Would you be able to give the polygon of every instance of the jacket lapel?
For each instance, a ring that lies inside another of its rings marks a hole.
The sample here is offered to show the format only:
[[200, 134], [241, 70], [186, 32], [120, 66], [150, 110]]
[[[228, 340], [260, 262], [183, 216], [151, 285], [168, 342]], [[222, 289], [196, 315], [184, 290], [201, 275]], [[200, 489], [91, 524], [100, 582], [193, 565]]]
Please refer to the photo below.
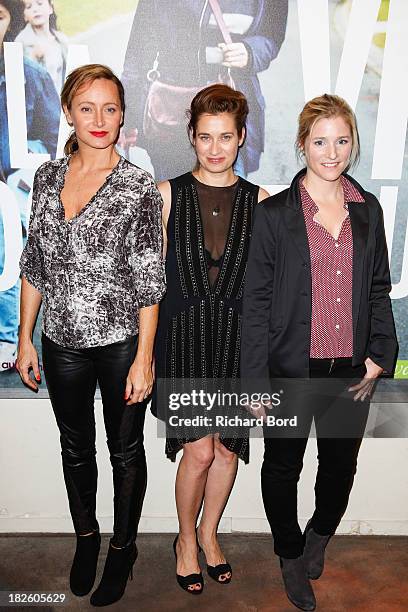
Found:
[[283, 216], [285, 224], [304, 263], [310, 268], [310, 253], [305, 222], [302, 209], [283, 207]]
[[356, 332], [363, 282], [363, 273], [365, 266], [366, 245], [367, 245], [369, 223], [368, 220], [368, 208], [366, 204], [362, 203], [350, 202], [348, 206], [353, 238], [353, 263], [352, 280], [353, 284], [352, 291], [352, 308], [353, 328], [354, 338]]
[[[365, 263], [369, 224], [368, 206], [362, 202], [350, 202], [348, 206], [353, 238], [352, 305], [353, 332], [355, 338], [363, 284], [363, 273], [366, 268]], [[305, 174], [306, 170], [302, 169], [294, 178], [289, 188], [285, 204], [283, 208], [283, 219], [290, 235], [304, 263], [310, 270], [310, 254], [305, 223], [299, 194], [298, 183], [299, 179]], [[363, 190], [353, 178], [346, 175], [347, 177], [364, 196]]]
[[302, 259], [304, 264], [310, 269], [310, 252], [308, 242], [306, 226], [302, 208], [299, 187], [299, 179], [304, 176], [306, 169], [302, 169], [294, 178], [289, 188], [285, 204], [283, 208], [283, 218], [286, 226]]

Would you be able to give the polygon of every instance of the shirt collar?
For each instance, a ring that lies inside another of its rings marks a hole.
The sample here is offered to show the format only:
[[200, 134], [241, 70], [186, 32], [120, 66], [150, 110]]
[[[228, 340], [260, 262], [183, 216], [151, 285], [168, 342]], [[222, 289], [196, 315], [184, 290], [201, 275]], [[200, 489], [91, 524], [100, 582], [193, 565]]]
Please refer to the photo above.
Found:
[[318, 207], [306, 189], [304, 185], [304, 177], [301, 177], [299, 184], [301, 202], [304, 212], [313, 217], [318, 211]]
[[[58, 168], [56, 176], [56, 180], [62, 187], [65, 179], [65, 175], [68, 169], [72, 154], [68, 154], [60, 159], [60, 164]], [[127, 160], [120, 154], [120, 159], [109, 175], [105, 179], [106, 182], [112, 180], [119, 171], [127, 164]]]
[[344, 198], [346, 204], [353, 202], [359, 203], [363, 203], [366, 201], [362, 195], [346, 176], [341, 175], [340, 179], [343, 188]]
[[[344, 200], [344, 207], [347, 211], [349, 202], [364, 203], [365, 200], [361, 193], [356, 189], [349, 179], [341, 174], [340, 179], [343, 190]], [[306, 189], [304, 185], [304, 177], [300, 177], [299, 184], [301, 201], [303, 210], [313, 217], [318, 212], [319, 208]]]

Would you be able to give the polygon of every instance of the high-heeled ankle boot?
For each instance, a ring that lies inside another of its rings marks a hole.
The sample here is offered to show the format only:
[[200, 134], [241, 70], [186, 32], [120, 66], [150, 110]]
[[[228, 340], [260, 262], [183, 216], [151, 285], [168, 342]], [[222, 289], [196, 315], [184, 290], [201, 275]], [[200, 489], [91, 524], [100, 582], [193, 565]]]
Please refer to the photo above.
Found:
[[96, 575], [97, 563], [101, 539], [99, 530], [90, 535], [84, 536], [77, 535], [77, 546], [70, 573], [70, 588], [73, 594], [77, 596], [84, 596], [88, 594], [93, 587]]
[[119, 600], [123, 596], [129, 576], [133, 579], [133, 566], [138, 554], [135, 543], [134, 542], [126, 547], [118, 549], [112, 547], [111, 542], [110, 544], [102, 577], [99, 585], [90, 598], [90, 603], [94, 606], [99, 607], [109, 605]]

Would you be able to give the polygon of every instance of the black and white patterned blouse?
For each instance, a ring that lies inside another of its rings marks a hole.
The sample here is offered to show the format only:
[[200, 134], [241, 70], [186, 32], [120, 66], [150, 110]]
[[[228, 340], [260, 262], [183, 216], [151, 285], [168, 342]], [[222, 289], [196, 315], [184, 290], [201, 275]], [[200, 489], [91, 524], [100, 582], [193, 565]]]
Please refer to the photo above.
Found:
[[20, 260], [21, 271], [31, 285], [41, 292], [43, 300], [43, 319], [42, 328], [45, 335], [55, 342], [66, 347], [83, 348], [106, 345], [123, 340], [138, 333], [138, 309], [159, 303], [165, 292], [165, 279], [162, 255], [161, 197], [151, 176], [122, 157], [105, 182], [84, 208], [73, 219], [66, 221], [60, 196], [70, 157], [46, 162], [36, 171], [33, 189], [33, 200], [28, 239]]

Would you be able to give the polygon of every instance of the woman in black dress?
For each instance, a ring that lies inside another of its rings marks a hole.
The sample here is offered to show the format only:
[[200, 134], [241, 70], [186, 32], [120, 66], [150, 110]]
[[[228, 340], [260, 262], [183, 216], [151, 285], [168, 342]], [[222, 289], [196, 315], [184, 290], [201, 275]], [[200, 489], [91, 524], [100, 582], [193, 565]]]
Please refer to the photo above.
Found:
[[[161, 305], [155, 355], [157, 379], [214, 379], [237, 378], [239, 374], [241, 303], [253, 212], [256, 202], [269, 196], [266, 191], [234, 175], [233, 165], [245, 137], [245, 123], [248, 111], [247, 101], [243, 94], [224, 85], [216, 84], [203, 89], [193, 99], [190, 110], [189, 133], [198, 160], [194, 171], [158, 185], [164, 201], [163, 222], [167, 240], [166, 273], [169, 280], [167, 293]], [[205, 552], [208, 574], [222, 584], [231, 580], [231, 567], [227, 563], [217, 541], [217, 527], [236, 476], [238, 457], [248, 462], [248, 439], [225, 439], [215, 433], [202, 437], [166, 439], [166, 455], [174, 461], [178, 450], [183, 449], [176, 480], [176, 499], [180, 530], [174, 545], [177, 561], [177, 578], [181, 587], [193, 594], [202, 593], [203, 581], [197, 558], [199, 542]], [[160, 406], [157, 394], [152, 402], [155, 415], [167, 407]], [[196, 535], [196, 522], [202, 503], [203, 511]]]

